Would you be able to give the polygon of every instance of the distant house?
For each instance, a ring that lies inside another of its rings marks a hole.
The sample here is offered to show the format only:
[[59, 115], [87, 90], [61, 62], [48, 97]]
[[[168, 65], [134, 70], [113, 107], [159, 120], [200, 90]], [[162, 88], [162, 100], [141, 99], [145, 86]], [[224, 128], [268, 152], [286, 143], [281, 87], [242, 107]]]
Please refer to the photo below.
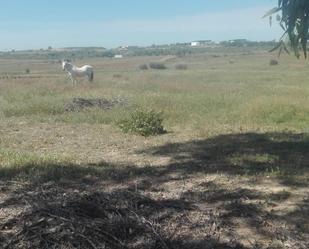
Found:
[[233, 39], [235, 40], [230, 40], [227, 42], [232, 43], [246, 43], [249, 41], [246, 39]]
[[124, 45], [126, 46], [120, 46], [118, 49], [118, 50], [123, 51], [127, 51], [129, 47], [130, 46]]
[[113, 58], [119, 59], [123, 58], [123, 55], [119, 54], [117, 54], [113, 56], [115, 57]]
[[191, 46], [194, 47], [200, 46], [200, 42], [196, 41], [192, 41], [194, 42], [191, 42]]
[[198, 40], [200, 41], [195, 41], [191, 42], [191, 46], [193, 47], [202, 46], [209, 46], [214, 45], [214, 42], [211, 40]]

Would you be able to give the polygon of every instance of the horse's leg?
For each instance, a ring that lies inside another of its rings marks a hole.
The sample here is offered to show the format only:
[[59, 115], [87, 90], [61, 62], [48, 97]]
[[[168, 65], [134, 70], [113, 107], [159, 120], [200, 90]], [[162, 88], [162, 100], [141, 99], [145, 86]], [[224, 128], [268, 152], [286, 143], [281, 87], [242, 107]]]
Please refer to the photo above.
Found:
[[72, 81], [70, 74], [68, 74], [66, 78], [67, 82], [68, 80]]
[[89, 70], [87, 73], [88, 78], [89, 82], [92, 82], [94, 78], [94, 74], [92, 70]]
[[94, 72], [95, 71], [91, 70], [90, 81], [93, 82], [94, 78]]
[[70, 73], [69, 72], [69, 76], [74, 86], [76, 84], [76, 80], [75, 77], [72, 77], [74, 76]]

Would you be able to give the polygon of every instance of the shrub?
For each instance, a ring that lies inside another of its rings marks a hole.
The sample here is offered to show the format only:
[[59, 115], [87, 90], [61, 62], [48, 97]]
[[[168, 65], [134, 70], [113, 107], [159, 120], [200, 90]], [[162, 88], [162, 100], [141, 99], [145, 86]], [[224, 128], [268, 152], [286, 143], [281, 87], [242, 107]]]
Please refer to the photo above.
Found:
[[113, 74], [113, 78], [122, 78], [122, 75], [120, 74]]
[[162, 70], [167, 69], [167, 68], [164, 63], [154, 62], [153, 62], [149, 64], [149, 67], [153, 69], [155, 69]]
[[270, 65], [272, 66], [280, 64], [279, 63], [277, 60], [273, 59], [271, 60], [270, 61]]
[[26, 74], [29, 74], [30, 73], [30, 69], [28, 68], [25, 70]]
[[174, 67], [178, 70], [187, 70], [188, 68], [189, 67], [185, 64], [178, 64]]
[[157, 112], [152, 110], [150, 111], [136, 110], [138, 111], [133, 112], [128, 118], [121, 121], [118, 124], [122, 131], [126, 133], [130, 132], [138, 134], [146, 137], [156, 135], [163, 134], [166, 132], [162, 124], [163, 120], [163, 117], [162, 112]]
[[102, 57], [106, 57], [113, 58], [115, 56], [115, 52], [114, 52], [111, 50], [106, 50], [108, 51], [104, 51], [102, 54]]
[[148, 65], [146, 64], [141, 64], [139, 67], [140, 70], [148, 70]]

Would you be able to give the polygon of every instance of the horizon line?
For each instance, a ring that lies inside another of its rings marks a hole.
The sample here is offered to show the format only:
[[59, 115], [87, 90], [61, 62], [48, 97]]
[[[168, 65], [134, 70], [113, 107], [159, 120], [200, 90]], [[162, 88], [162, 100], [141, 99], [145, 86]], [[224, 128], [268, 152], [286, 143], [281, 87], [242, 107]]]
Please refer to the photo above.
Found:
[[237, 40], [245, 40], [249, 42], [277, 42], [277, 39], [267, 40], [251, 40], [244, 38], [236, 38], [232, 39], [229, 39], [217, 41], [209, 39], [196, 39], [188, 41], [182, 41], [170, 43], [155, 43], [146, 45], [130, 44], [132, 45], [124, 44], [118, 45], [114, 47], [110, 47], [95, 45], [90, 45], [84, 46], [84, 45], [54, 47], [50, 46], [46, 48], [34, 48], [14, 49], [15, 48], [9, 49], [0, 49], [0, 52], [14, 52], [33, 51], [45, 51], [52, 50], [63, 49], [92, 48], [103, 48], [107, 50], [110, 50], [119, 48], [125, 46], [130, 47], [134, 47], [145, 48], [153, 46], [164, 46], [182, 44], [187, 44], [192, 42], [201, 41], [211, 41], [217, 43], [215, 44], [219, 44], [223, 42]]

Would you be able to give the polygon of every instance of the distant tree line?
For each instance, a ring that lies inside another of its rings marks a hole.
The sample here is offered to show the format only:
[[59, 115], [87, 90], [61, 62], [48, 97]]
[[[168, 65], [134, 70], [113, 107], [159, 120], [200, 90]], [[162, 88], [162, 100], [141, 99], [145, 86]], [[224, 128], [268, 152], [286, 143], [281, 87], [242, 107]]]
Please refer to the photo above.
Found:
[[0, 57], [3, 58], [28, 59], [36, 59], [53, 60], [55, 61], [63, 59], [72, 59], [70, 60], [89, 58], [96, 58], [101, 57], [112, 58], [120, 54], [126, 57], [137, 56], [157, 56], [172, 55], [180, 57], [188, 55], [208, 52], [214, 49], [218, 50], [231, 47], [241, 48], [246, 47], [254, 47], [264, 49], [270, 49], [277, 44], [273, 41], [267, 42], [257, 42], [240, 39], [238, 40], [224, 41], [218, 44], [214, 44], [213, 46], [207, 46], [193, 47], [189, 44], [155, 45], [148, 47], [141, 47], [133, 46], [125, 49], [121, 48], [112, 49], [98, 48], [68, 48], [59, 50], [50, 48], [46, 50], [11, 51], [9, 52], [0, 52]]

